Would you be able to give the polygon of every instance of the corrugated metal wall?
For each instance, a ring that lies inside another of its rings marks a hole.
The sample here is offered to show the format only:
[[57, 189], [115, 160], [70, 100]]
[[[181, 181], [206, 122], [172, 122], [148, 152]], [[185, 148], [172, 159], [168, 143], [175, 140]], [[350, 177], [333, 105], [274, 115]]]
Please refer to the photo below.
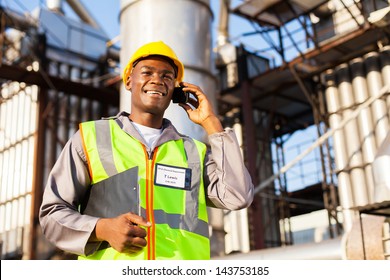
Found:
[[[38, 31], [33, 29], [28, 32], [23, 32], [11, 28], [3, 34], [10, 43], [6, 47], [2, 63], [40, 74], [47, 83], [47, 87], [40, 87], [10, 80], [0, 77], [1, 84], [0, 93], [0, 242], [1, 246], [0, 255], [1, 259], [47, 259], [56, 254], [56, 249], [42, 236], [38, 218], [38, 213], [44, 188], [50, 171], [66, 142], [76, 131], [80, 122], [118, 114], [119, 105], [108, 96], [102, 96], [108, 92], [99, 92], [99, 89], [106, 87], [104, 78], [112, 69], [99, 58], [86, 57], [79, 53], [51, 46], [45, 35], [36, 36]], [[84, 92], [67, 89], [68, 85], [77, 86], [89, 86], [87, 90], [94, 91], [96, 87], [96, 95], [82, 96]], [[93, 37], [105, 46], [104, 37]], [[43, 15], [51, 15], [49, 11], [44, 11]], [[82, 37], [83, 29], [77, 29]], [[85, 33], [90, 37], [95, 34]], [[61, 89], [56, 84], [59, 80]], [[68, 39], [67, 34], [61, 34]], [[84, 44], [82, 50], [87, 49]]]
[[2, 258], [20, 258], [23, 252], [27, 250], [29, 231], [30, 218], [31, 198], [35, 141], [37, 104], [37, 97], [38, 90], [36, 86], [26, 86], [25, 84], [14, 82], [2, 83], [1, 89], [0, 110], [0, 239], [3, 243], [1, 254]]

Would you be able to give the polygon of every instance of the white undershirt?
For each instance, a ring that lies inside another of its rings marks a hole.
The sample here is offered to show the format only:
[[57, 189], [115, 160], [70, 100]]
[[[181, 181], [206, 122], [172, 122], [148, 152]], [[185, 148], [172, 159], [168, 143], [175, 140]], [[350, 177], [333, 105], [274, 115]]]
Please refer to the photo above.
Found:
[[153, 147], [157, 139], [160, 135], [162, 132], [162, 128], [158, 129], [153, 128], [141, 125], [137, 123], [133, 122], [133, 123], [135, 127], [138, 131], [145, 141], [149, 148]]

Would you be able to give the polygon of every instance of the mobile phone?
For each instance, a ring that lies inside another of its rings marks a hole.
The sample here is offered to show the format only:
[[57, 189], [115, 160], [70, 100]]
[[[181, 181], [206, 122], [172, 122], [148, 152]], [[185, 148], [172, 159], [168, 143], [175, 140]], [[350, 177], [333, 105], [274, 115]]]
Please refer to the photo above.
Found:
[[173, 93], [172, 98], [172, 102], [175, 103], [181, 103], [185, 104], [186, 103], [189, 101], [189, 93], [184, 91], [182, 87], [175, 87]]

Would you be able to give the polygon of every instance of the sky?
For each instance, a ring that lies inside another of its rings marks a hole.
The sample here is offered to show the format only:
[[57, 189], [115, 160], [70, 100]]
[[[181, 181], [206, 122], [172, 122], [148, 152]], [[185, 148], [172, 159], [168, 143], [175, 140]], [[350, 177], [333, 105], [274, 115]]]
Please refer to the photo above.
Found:
[[[119, 35], [120, 29], [119, 17], [121, 0], [81, 0], [81, 3], [87, 8], [90, 13], [96, 20], [111, 39]], [[233, 41], [232, 43], [238, 44], [244, 41], [246, 45], [250, 46], [254, 49], [261, 44], [258, 36], [257, 38], [240, 36], [244, 33], [253, 31], [253, 29], [249, 23], [245, 20], [236, 16], [231, 16], [229, 25], [230, 29], [229, 32]], [[30, 12], [37, 7], [46, 7], [46, 0], [0, 0], [0, 5], [22, 13]], [[212, 23], [213, 40], [213, 44], [216, 45], [216, 34], [218, 25], [219, 5], [220, 0], [210, 0], [210, 6], [215, 18]], [[69, 6], [65, 0], [63, 0], [63, 8], [66, 15], [78, 20], [78, 18]], [[231, 0], [231, 8], [236, 6], [243, 1], [241, 0]]]
[[[82, 4], [87, 8], [90, 13], [100, 25], [102, 28], [111, 39], [119, 35], [120, 31], [119, 15], [120, 11], [120, 4], [121, 0], [81, 0]], [[0, 0], [0, 4], [6, 8], [10, 8], [16, 11], [24, 13], [29, 12], [38, 7], [46, 7], [46, 0]], [[214, 13], [213, 29], [216, 30], [217, 19], [218, 15], [218, 4], [220, 0], [211, 0], [211, 7]], [[78, 20], [77, 16], [74, 13], [68, 5], [65, 0], [64, 0], [63, 8], [66, 15]]]
[[[104, 31], [108, 34], [110, 38], [119, 35], [119, 28], [120, 30], [119, 22], [120, 0], [82, 0], [83, 5], [86, 7], [91, 14], [99, 23], [102, 27]], [[22, 13], [29, 12], [38, 7], [46, 7], [46, 0], [0, 0], [1, 6], [9, 8]], [[64, 0], [63, 8], [66, 15], [68, 15], [75, 19], [77, 19], [76, 15], [72, 11]]]
[[[256, 35], [243, 35], [251, 33], [255, 30], [251, 24], [246, 20], [240, 17], [234, 15], [230, 15], [229, 32], [231, 43], [237, 45], [244, 43], [249, 51], [256, 52], [260, 55], [264, 56], [269, 59], [273, 59], [273, 63], [277, 65], [281, 63], [280, 57], [277, 52], [271, 49], [269, 43], [266, 42], [262, 36]], [[110, 39], [117, 37], [120, 33], [120, 28], [119, 17], [121, 0], [80, 0], [80, 1], [101, 26]], [[47, 0], [0, 0], [0, 5], [24, 13], [29, 12], [38, 7], [46, 7]], [[210, 0], [210, 6], [214, 16], [212, 24], [212, 40], [213, 46], [216, 46], [219, 11], [219, 4], [220, 0]], [[66, 0], [63, 0], [63, 8], [66, 15], [72, 18], [79, 20], [68, 4]], [[231, 7], [233, 8], [239, 5], [244, 0], [231, 0]], [[287, 55], [291, 58], [296, 56], [298, 52], [289, 51]], [[268, 33], [277, 41], [277, 34]]]

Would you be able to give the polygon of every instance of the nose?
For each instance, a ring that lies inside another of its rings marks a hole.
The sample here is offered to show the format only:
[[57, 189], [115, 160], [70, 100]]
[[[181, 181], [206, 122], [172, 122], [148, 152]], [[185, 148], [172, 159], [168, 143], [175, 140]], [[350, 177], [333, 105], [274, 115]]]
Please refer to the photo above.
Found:
[[152, 77], [152, 83], [154, 83], [158, 85], [164, 85], [164, 83], [163, 79], [158, 73], [154, 73]]

